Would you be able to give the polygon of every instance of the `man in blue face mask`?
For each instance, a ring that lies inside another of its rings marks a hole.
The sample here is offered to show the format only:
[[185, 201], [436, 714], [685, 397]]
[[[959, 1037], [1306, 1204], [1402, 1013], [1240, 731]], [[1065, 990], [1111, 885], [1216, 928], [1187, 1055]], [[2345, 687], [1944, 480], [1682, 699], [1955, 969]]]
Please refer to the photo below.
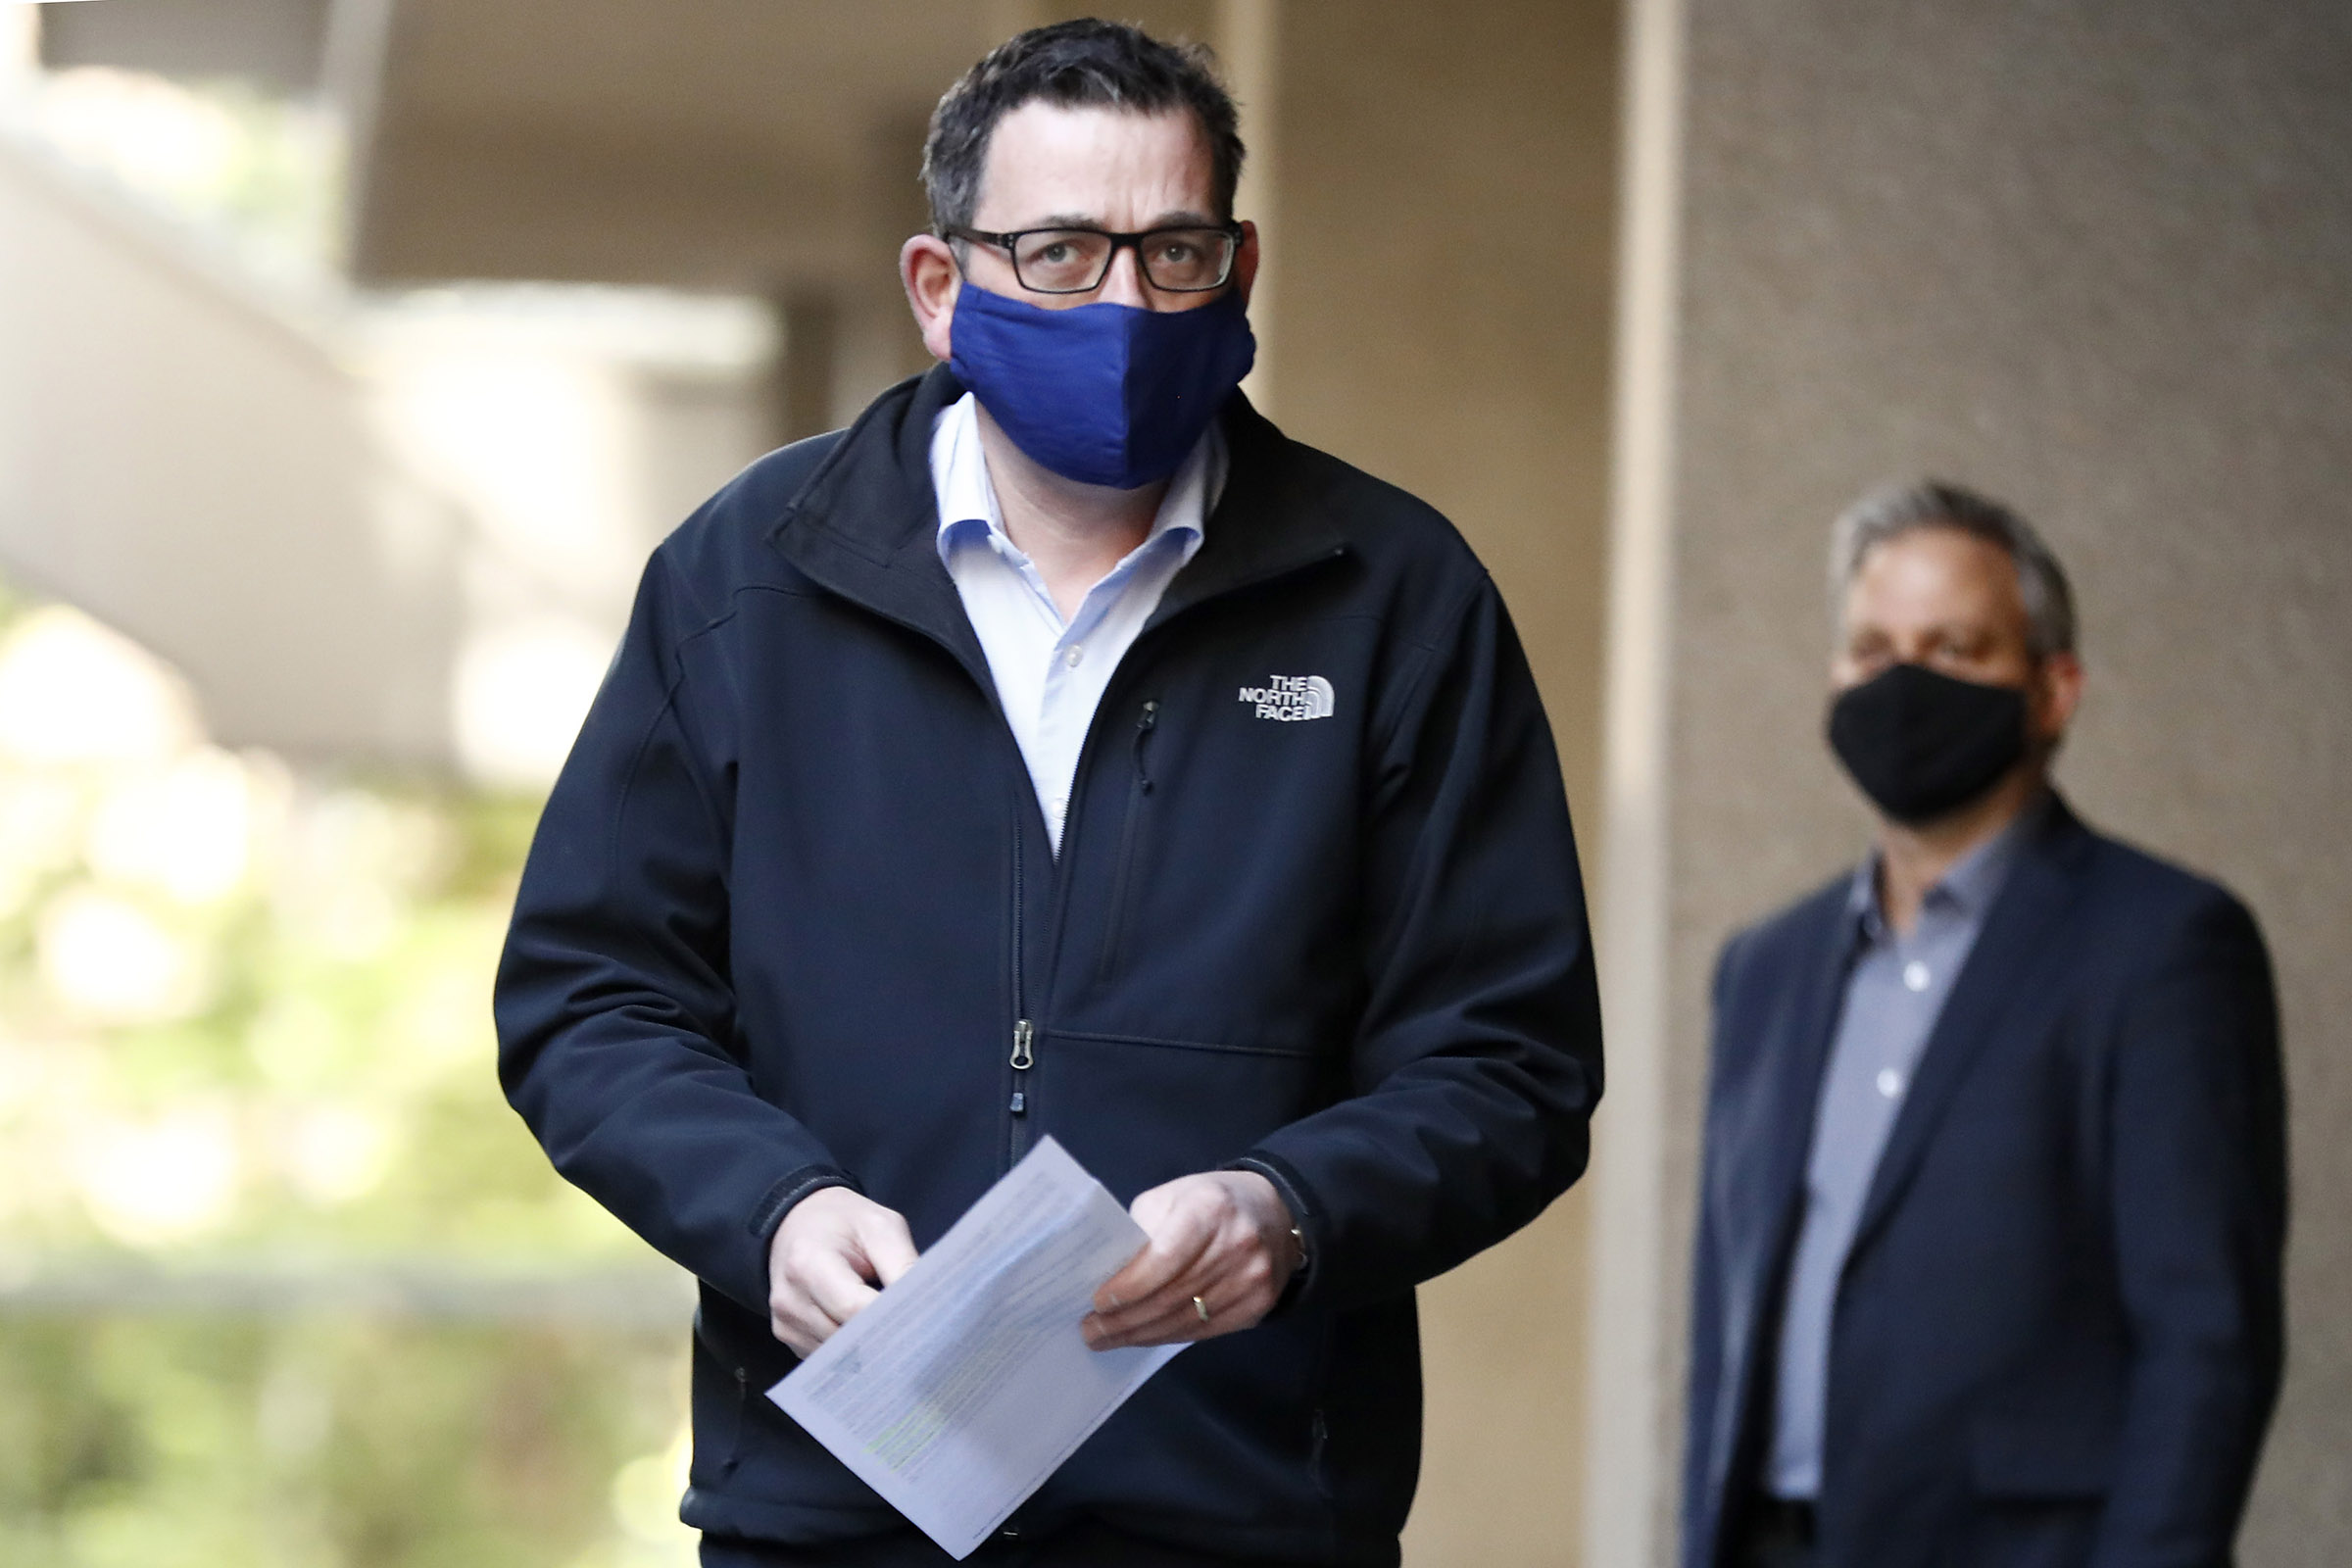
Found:
[[689, 1521], [710, 1563], [935, 1564], [947, 1558], [760, 1395], [874, 1298], [1042, 1137], [1053, 1136], [1126, 1203], [1149, 1240], [1071, 1330], [1096, 1348], [1189, 1344], [1050, 1479], [974, 1560], [1031, 1564], [1396, 1564], [1418, 1459], [1420, 1390], [1413, 1287], [1525, 1225], [1582, 1172], [1600, 1077], [1599, 1020], [1574, 844], [1552, 744], [1526, 662], [1491, 580], [1444, 518], [1396, 489], [1285, 438], [1237, 390], [1255, 354], [1246, 313], [1258, 238], [1232, 211], [1242, 155], [1234, 106], [1200, 54], [1093, 21], [1025, 32], [983, 59], [939, 104], [924, 158], [935, 225], [901, 253], [906, 292], [937, 368], [885, 394], [851, 426], [756, 463], [655, 553], [624, 644], [543, 817], [499, 982], [502, 1068], [511, 1097], [564, 1172], [700, 1279]]
[[2089, 1568], [2226, 1563], [2279, 1378], [2284, 1156], [2278, 1018], [2264, 944], [2247, 909], [2222, 888], [2090, 831], [2051, 788], [2049, 768], [2083, 689], [2069, 581], [2036, 532], [2004, 506], [1932, 482], [1869, 496], [1842, 518], [1832, 555], [1839, 629], [1827, 738], [1879, 818], [1872, 851], [1859, 867], [1730, 941], [1721, 956], [1695, 1267], [1684, 1522], [1684, 1568]]

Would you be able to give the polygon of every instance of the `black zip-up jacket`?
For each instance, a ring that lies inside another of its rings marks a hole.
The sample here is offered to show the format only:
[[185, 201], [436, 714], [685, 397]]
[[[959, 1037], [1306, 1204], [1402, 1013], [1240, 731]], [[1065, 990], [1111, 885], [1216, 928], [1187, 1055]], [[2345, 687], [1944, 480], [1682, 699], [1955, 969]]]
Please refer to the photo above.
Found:
[[1525, 661], [1492, 581], [1446, 520], [1411, 497], [1284, 437], [1236, 395], [1224, 416], [1230, 477], [1198, 555], [1178, 575], [1105, 689], [1079, 762], [1058, 858], [974, 633], [938, 554], [928, 452], [934, 415], [962, 390], [943, 368], [885, 393], [849, 431], [797, 444], [752, 465], [654, 553], [621, 648], [542, 817], [496, 990], [503, 1083], [560, 1170], [700, 1280], [687, 1524], [721, 1534], [818, 1544], [905, 1528], [896, 1514], [761, 1396], [795, 1362], [768, 1328], [766, 1247], [788, 1206], [825, 1184], [849, 1184], [904, 1214], [927, 1247], [1039, 1137], [1051, 1133], [1122, 1200], [1183, 1174], [1233, 1166], [1266, 1175], [1302, 1225], [1311, 1265], [1266, 1323], [1188, 1348], [1104, 1425], [1015, 1517], [1032, 1538], [1081, 1516], [1204, 1552], [1306, 1562], [1394, 1563], [1419, 1462], [1420, 1383], [1413, 1287], [1522, 1227], [1582, 1172], [1601, 1072], [1598, 1010], [1576, 855], [1553, 746]]

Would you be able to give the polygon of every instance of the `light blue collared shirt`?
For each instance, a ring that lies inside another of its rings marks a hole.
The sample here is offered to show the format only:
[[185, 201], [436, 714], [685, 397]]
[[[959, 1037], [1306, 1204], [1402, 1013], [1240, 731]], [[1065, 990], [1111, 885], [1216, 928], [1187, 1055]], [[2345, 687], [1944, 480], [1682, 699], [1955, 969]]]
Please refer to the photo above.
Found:
[[1969, 853], [1927, 891], [1912, 933], [1898, 937], [1885, 917], [1879, 891], [1879, 858], [1874, 854], [1856, 870], [1846, 905], [1857, 942], [1836, 1035], [1825, 1067], [1806, 1177], [1804, 1218], [1789, 1272], [1782, 1315], [1766, 1490], [1778, 1497], [1815, 1499], [1820, 1491], [1830, 1341], [1838, 1287], [1877, 1167], [1935, 1024], [2028, 835], [2048, 807], [2046, 794], [1993, 838]]
[[1198, 551], [1225, 477], [1226, 456], [1221, 434], [1213, 422], [1172, 476], [1147, 538], [1089, 590], [1074, 615], [1065, 621], [1036, 567], [1006, 534], [980, 440], [976, 400], [970, 393], [936, 416], [929, 461], [940, 515], [938, 547], [982, 647], [1005, 717], [1026, 762], [1057, 856], [1078, 759], [1099, 703], [1115, 669], [1176, 574]]

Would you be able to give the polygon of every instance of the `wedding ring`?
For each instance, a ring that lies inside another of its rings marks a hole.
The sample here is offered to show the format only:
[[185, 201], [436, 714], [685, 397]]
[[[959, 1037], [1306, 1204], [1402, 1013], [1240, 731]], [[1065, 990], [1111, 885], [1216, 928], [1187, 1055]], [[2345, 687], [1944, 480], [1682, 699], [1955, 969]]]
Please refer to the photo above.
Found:
[[1200, 1321], [1205, 1324], [1210, 1321], [1210, 1310], [1201, 1297], [1197, 1295], [1191, 1298]]

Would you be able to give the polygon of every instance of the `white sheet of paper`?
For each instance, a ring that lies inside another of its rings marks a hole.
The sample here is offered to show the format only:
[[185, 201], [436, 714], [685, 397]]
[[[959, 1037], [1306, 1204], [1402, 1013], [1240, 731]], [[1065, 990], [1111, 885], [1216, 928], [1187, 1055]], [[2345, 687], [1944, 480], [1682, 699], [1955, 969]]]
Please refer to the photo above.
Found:
[[1078, 1329], [1096, 1291], [1147, 1243], [1144, 1231], [1059, 1145], [1048, 1137], [1005, 1175], [899, 1279], [772, 1389], [767, 1396], [953, 1557], [964, 1558], [1025, 1501], [1127, 1397], [1183, 1346], [1091, 1351]]

